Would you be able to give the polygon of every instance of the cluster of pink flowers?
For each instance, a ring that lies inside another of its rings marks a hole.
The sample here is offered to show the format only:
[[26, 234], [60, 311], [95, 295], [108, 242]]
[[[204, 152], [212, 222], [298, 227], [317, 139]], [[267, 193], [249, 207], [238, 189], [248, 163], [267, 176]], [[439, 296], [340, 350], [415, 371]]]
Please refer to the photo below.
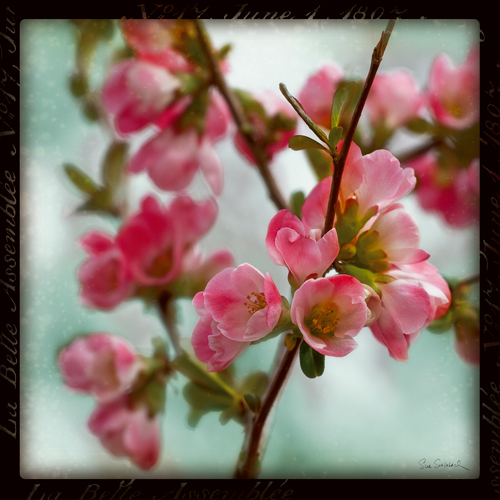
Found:
[[[375, 77], [364, 108], [374, 136], [373, 144], [380, 147], [379, 140], [386, 141], [398, 128], [410, 126], [412, 121], [428, 116], [433, 122], [434, 133], [438, 138], [477, 126], [479, 115], [479, 48], [473, 45], [463, 65], [455, 66], [447, 54], [438, 55], [432, 65], [425, 90], [420, 90], [412, 74], [405, 70], [380, 71]], [[439, 213], [449, 225], [459, 228], [477, 223], [479, 219], [479, 166], [477, 157], [472, 157], [470, 162], [464, 166], [448, 153], [439, 154], [440, 148], [420, 156], [404, 165], [414, 170], [418, 183], [415, 193], [419, 202], [424, 209]], [[334, 92], [345, 80], [342, 70], [333, 64], [327, 64], [309, 77], [299, 96], [299, 100], [310, 118], [324, 128], [330, 129], [330, 108]]]
[[[408, 347], [428, 324], [446, 313], [450, 300], [449, 286], [433, 266], [426, 261], [430, 255], [419, 248], [419, 231], [415, 220], [397, 201], [413, 189], [416, 179], [411, 169], [402, 169], [396, 159], [387, 151], [380, 150], [364, 156], [354, 143], [347, 158], [339, 196], [340, 211], [334, 227], [322, 235], [332, 178], [326, 178], [311, 191], [302, 208], [302, 220], [287, 210], [281, 210], [270, 221], [266, 238], [268, 252], [273, 262], [288, 269], [293, 298], [290, 306], [285, 298], [281, 297], [269, 274], [265, 276], [249, 264], [226, 269], [214, 277], [203, 291], [195, 296], [193, 303], [200, 317], [193, 332], [192, 342], [197, 355], [211, 371], [221, 370], [242, 354], [251, 343], [269, 335], [278, 324], [296, 332], [312, 349], [329, 356], [345, 356], [358, 346], [354, 338], [364, 326], [369, 326], [377, 340], [384, 344], [394, 359], [404, 361], [408, 360]], [[333, 265], [341, 274], [325, 276]]]
[[154, 195], [148, 195], [142, 200], [140, 209], [125, 221], [115, 236], [99, 231], [91, 231], [80, 238], [80, 243], [89, 256], [78, 269], [78, 276], [81, 286], [80, 293], [82, 301], [86, 306], [107, 310], [114, 308], [123, 301], [133, 297], [144, 287], [162, 287], [184, 278], [200, 279], [199, 274], [210, 277], [221, 269], [232, 263], [232, 256], [228, 250], [219, 250], [206, 258], [202, 257], [196, 243], [214, 224], [217, 213], [217, 206], [214, 200], [195, 201], [187, 195], [178, 195], [165, 207]]
[[97, 406], [88, 420], [89, 430], [98, 437], [102, 445], [113, 455], [119, 457], [129, 457], [138, 467], [147, 470], [155, 465], [159, 456], [161, 444], [160, 421], [158, 415], [153, 413], [145, 401], [131, 397], [133, 387], [144, 367], [144, 361], [125, 340], [106, 333], [95, 333], [84, 337], [77, 338], [60, 352], [58, 362], [66, 386], [72, 390], [91, 395], [97, 399]]

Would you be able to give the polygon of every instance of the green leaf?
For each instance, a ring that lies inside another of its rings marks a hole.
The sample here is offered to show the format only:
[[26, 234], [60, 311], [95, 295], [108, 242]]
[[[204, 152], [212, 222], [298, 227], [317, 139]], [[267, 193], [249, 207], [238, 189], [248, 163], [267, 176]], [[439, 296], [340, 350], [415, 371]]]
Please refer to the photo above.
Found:
[[63, 166], [68, 177], [77, 188], [82, 192], [86, 194], [92, 195], [96, 194], [99, 190], [98, 186], [94, 182], [90, 177], [77, 167], [68, 163]]
[[261, 405], [261, 400], [259, 396], [255, 394], [251, 393], [248, 393], [243, 395], [244, 398], [249, 407], [254, 413], [258, 413], [260, 411]]
[[194, 383], [190, 382], [185, 385], [183, 390], [183, 394], [187, 402], [194, 408], [209, 411], [222, 410], [233, 404], [233, 399], [231, 396], [208, 390]]
[[318, 182], [328, 177], [332, 176], [332, 159], [329, 154], [323, 153], [321, 151], [313, 149], [309, 149], [304, 151], [305, 152], [318, 181]]
[[70, 88], [71, 92], [74, 97], [81, 97], [87, 93], [89, 89], [88, 80], [86, 75], [77, 72], [71, 76], [70, 81]]
[[190, 358], [187, 353], [184, 352], [184, 354], [175, 358], [171, 363], [175, 369], [200, 386], [206, 389], [224, 394], [228, 394], [227, 390], [221, 385], [222, 379], [221, 372], [217, 373], [207, 373], [205, 365], [198, 361]]
[[301, 213], [302, 207], [305, 201], [305, 196], [304, 192], [300, 191], [296, 191], [298, 192], [294, 192], [291, 196], [291, 203], [292, 213], [294, 213], [297, 217], [301, 218]]
[[335, 126], [337, 127], [332, 128], [330, 132], [328, 137], [329, 143], [330, 148], [332, 152], [336, 153], [336, 147], [342, 136], [343, 128], [339, 126]]
[[267, 374], [262, 371], [253, 372], [246, 377], [242, 383], [240, 392], [244, 394], [248, 393], [252, 393], [261, 396], [267, 384], [268, 378]]
[[221, 61], [225, 58], [232, 49], [232, 45], [231, 44], [227, 44], [225, 45], [219, 49], [218, 54], [218, 60]]
[[355, 95], [357, 91], [357, 86], [356, 82], [352, 81], [344, 84], [339, 87], [335, 93], [332, 106], [331, 113], [331, 127], [332, 129], [338, 126], [339, 121], [342, 110], [346, 108], [349, 104]]
[[316, 149], [321, 149], [327, 151], [326, 147], [319, 143], [313, 139], [306, 136], [297, 135], [290, 138], [288, 146], [293, 150]]
[[314, 378], [322, 375], [324, 371], [325, 356], [311, 348], [304, 340], [300, 346], [300, 350], [299, 354], [300, 358], [300, 365], [303, 372], [308, 378]]
[[426, 133], [430, 133], [434, 131], [434, 127], [432, 124], [421, 118], [416, 118], [409, 121], [406, 125], [408, 129], [416, 133], [420, 133], [421, 134]]
[[103, 181], [105, 185], [110, 187], [113, 192], [116, 189], [120, 183], [122, 176], [123, 168], [127, 158], [128, 148], [127, 143], [113, 142], [110, 146], [106, 155], [103, 166]]

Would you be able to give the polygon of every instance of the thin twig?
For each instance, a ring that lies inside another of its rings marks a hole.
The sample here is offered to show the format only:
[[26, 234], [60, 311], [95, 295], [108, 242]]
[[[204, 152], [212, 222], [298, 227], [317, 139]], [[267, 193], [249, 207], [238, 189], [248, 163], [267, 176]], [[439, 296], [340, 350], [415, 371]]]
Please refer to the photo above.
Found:
[[402, 164], [414, 159], [440, 145], [443, 141], [439, 139], [436, 139], [416, 148], [412, 150], [396, 156], [401, 164]]
[[386, 47], [395, 24], [397, 20], [389, 20], [385, 31], [383, 31], [379, 42], [373, 51], [370, 68], [359, 99], [355, 108], [352, 119], [343, 142], [341, 150], [337, 160], [334, 160], [334, 171], [328, 206], [323, 231], [324, 234], [333, 228], [335, 216], [335, 207], [339, 196], [341, 179], [349, 149], [353, 139], [356, 128], [372, 84], [383, 56]]
[[169, 292], [161, 292], [158, 297], [158, 301], [157, 302], [160, 314], [160, 317], [166, 329], [177, 356], [183, 356], [183, 351], [180, 344], [180, 337], [175, 320], [175, 312], [174, 305], [171, 300], [171, 296]]
[[228, 86], [220, 69], [210, 40], [206, 33], [201, 20], [196, 19], [195, 23], [199, 39], [202, 46], [208, 59], [214, 82], [220, 92], [227, 102], [234, 120], [240, 133], [247, 143], [257, 163], [257, 166], [264, 181], [268, 189], [269, 195], [272, 200], [278, 209], [289, 209], [289, 205], [285, 200], [278, 187], [269, 169], [263, 150], [256, 143], [251, 133], [249, 134], [250, 126], [247, 122], [242, 108], [236, 96]]
[[293, 364], [293, 362], [299, 350], [302, 339], [297, 339], [296, 343], [292, 350], [286, 351], [283, 357], [265, 397], [261, 410], [250, 423], [251, 430], [248, 434], [248, 445], [243, 459], [237, 466], [234, 479], [252, 479], [257, 476], [259, 467], [259, 462], [262, 458], [259, 449], [263, 430], [268, 416]]

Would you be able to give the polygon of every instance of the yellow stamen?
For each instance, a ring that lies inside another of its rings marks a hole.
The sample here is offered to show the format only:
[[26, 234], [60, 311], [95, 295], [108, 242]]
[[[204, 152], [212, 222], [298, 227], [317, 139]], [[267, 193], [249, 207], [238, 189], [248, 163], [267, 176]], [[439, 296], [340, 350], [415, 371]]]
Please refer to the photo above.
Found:
[[263, 293], [252, 292], [251, 294], [247, 295], [248, 302], [244, 302], [244, 304], [247, 308], [250, 315], [252, 315], [259, 310], [263, 309], [263, 308], [267, 307], [267, 303], [265, 297]]
[[315, 308], [307, 320], [306, 323], [312, 334], [317, 336], [322, 335], [333, 336], [339, 320], [338, 312], [329, 305], [323, 307]]

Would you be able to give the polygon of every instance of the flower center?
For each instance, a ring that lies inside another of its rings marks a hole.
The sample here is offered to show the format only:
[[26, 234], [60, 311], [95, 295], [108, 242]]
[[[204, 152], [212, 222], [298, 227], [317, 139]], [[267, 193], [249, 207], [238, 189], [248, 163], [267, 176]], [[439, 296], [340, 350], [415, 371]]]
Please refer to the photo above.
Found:
[[306, 321], [306, 323], [313, 335], [318, 336], [322, 335], [333, 336], [339, 320], [338, 312], [329, 305], [313, 309], [312, 313]]
[[248, 301], [245, 301], [244, 304], [247, 308], [250, 315], [252, 315], [259, 310], [263, 309], [268, 306], [263, 293], [253, 292], [247, 296]]
[[153, 277], [161, 277], [167, 274], [172, 266], [172, 251], [171, 250], [159, 255], [153, 262], [149, 269], [148, 274]]

